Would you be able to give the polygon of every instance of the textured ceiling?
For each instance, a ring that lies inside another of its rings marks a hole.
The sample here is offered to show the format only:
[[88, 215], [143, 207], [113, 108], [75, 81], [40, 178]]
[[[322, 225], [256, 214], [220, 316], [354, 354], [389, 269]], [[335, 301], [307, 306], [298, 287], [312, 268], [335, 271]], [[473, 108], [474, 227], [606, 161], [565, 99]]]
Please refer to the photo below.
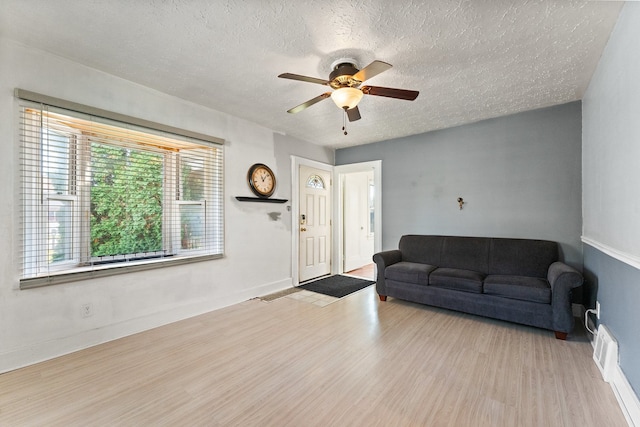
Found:
[[[333, 1], [271, 0], [0, 0], [0, 33], [6, 37], [190, 101], [243, 118], [306, 141], [336, 148], [395, 138], [581, 99], [609, 36], [623, 2], [575, 0], [430, 0], [426, 1], [352, 0]], [[413, 102], [366, 95], [359, 105], [362, 120], [348, 124], [348, 136], [341, 134], [343, 114], [329, 98], [295, 115], [285, 111], [328, 90], [326, 86], [276, 78], [285, 72], [327, 79], [333, 61], [342, 57], [354, 58], [361, 68], [375, 59], [390, 63], [395, 67], [365, 82], [371, 85], [420, 90], [420, 96]]]

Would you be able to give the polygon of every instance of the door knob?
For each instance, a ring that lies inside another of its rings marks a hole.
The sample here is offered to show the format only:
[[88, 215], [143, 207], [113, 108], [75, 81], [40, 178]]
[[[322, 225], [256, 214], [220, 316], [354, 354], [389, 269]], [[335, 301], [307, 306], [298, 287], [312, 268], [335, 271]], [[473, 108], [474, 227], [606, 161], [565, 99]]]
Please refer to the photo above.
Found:
[[303, 232], [308, 230], [305, 228], [301, 228], [300, 231]]

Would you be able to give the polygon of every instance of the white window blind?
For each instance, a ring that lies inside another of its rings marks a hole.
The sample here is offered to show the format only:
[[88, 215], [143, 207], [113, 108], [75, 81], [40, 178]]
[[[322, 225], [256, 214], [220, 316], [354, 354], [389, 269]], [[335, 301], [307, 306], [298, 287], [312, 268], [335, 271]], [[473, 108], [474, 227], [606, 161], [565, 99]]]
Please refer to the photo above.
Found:
[[224, 249], [223, 174], [223, 145], [186, 136], [152, 129], [40, 103], [21, 100], [20, 105], [19, 133], [21, 152], [21, 287], [26, 288], [99, 276], [221, 257]]

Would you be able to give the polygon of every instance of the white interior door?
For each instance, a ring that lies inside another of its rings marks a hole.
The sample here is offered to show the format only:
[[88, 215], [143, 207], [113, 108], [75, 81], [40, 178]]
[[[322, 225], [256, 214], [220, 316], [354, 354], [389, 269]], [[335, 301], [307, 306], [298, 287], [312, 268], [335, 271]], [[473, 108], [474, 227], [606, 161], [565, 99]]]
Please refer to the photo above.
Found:
[[299, 283], [318, 277], [329, 274], [331, 269], [331, 172], [310, 167], [305, 165], [300, 165], [299, 172], [299, 216], [298, 220], [299, 234]]
[[374, 253], [373, 204], [373, 171], [350, 173], [343, 176], [343, 222], [344, 264], [343, 268], [345, 272], [353, 270], [372, 263], [372, 257]]
[[345, 256], [344, 252], [345, 244], [344, 229], [344, 197], [342, 193], [344, 188], [343, 183], [344, 176], [350, 174], [360, 172], [373, 172], [373, 185], [371, 189], [373, 193], [373, 206], [370, 213], [373, 230], [373, 237], [374, 253], [378, 252], [382, 250], [382, 160], [376, 160], [372, 161], [335, 166], [333, 170], [334, 174], [334, 182], [339, 182], [339, 190], [334, 198], [335, 209], [333, 213], [334, 225], [334, 237], [335, 241], [333, 245], [332, 252], [334, 264], [332, 270], [335, 274], [344, 272], [344, 262]]

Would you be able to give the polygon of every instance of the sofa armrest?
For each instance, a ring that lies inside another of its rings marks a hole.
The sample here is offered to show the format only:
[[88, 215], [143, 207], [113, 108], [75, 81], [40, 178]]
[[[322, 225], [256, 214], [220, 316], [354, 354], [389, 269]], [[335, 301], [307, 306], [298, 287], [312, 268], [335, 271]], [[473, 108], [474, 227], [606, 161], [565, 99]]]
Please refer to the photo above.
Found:
[[571, 295], [572, 289], [581, 286], [584, 280], [582, 274], [573, 268], [561, 262], [555, 262], [550, 265], [548, 271], [547, 278], [550, 284], [552, 292], [552, 302], [553, 318], [556, 331], [565, 332], [571, 332], [574, 324], [572, 309]]
[[377, 273], [376, 290], [378, 294], [382, 297], [387, 295], [386, 291], [385, 278], [385, 268], [402, 260], [402, 253], [398, 250], [388, 250], [390, 251], [385, 251], [374, 254], [373, 260], [376, 264], [377, 268]]

